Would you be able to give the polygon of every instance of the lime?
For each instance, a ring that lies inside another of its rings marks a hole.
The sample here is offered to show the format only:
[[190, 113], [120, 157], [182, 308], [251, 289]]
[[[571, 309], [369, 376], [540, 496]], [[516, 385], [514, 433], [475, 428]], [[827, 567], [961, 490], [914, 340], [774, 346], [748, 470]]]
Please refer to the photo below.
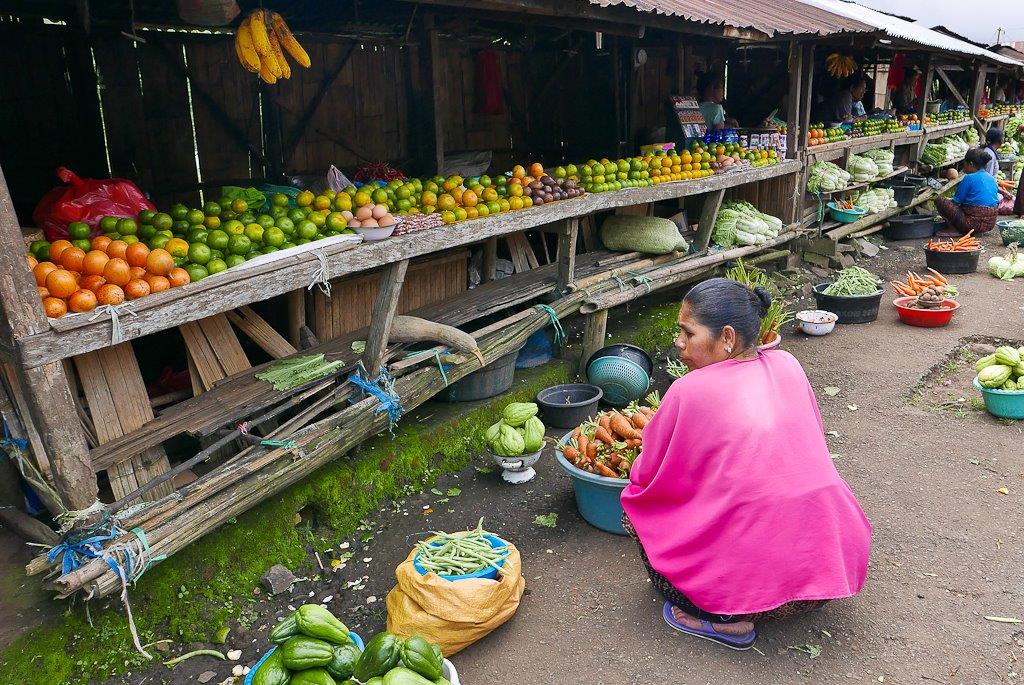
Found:
[[262, 225], [256, 224], [250, 224], [245, 228], [244, 235], [253, 243], [261, 243], [266, 229]]
[[223, 260], [226, 256], [222, 250], [215, 249], [211, 249], [211, 261], [214, 259], [219, 259]]
[[232, 255], [244, 255], [248, 253], [252, 246], [252, 241], [246, 235], [231, 235], [229, 239], [228, 250]]
[[371, 203], [372, 199], [371, 194], [365, 191], [361, 190], [356, 192], [354, 196], [354, 204], [360, 207]]
[[170, 229], [173, 223], [172, 217], [166, 213], [162, 212], [155, 214], [151, 222], [153, 226], [159, 230], [163, 230]]
[[186, 214], [185, 219], [192, 225], [198, 225], [203, 223], [205, 216], [202, 210], [196, 209], [190, 209]]
[[176, 256], [172, 258], [176, 267], [185, 267], [188, 263], [187, 256]]
[[284, 250], [296, 247], [296, 243], [287, 241], [280, 246], [279, 246], [281, 250]]
[[189, 276], [191, 282], [199, 281], [208, 276], [209, 276], [209, 272], [205, 266], [197, 264], [190, 264], [184, 268]]
[[160, 233], [157, 233], [155, 236], [148, 240], [148, 244], [151, 249], [164, 248], [170, 237]]
[[99, 226], [101, 231], [105, 233], [115, 232], [117, 223], [120, 217], [109, 216], [105, 216], [100, 219]]
[[292, 234], [295, 230], [295, 222], [287, 216], [284, 216], [277, 219], [275, 223], [276, 227], [280, 228], [285, 234]]
[[344, 188], [343, 192], [347, 194], [353, 198], [357, 191], [357, 187], [351, 185]]
[[296, 241], [297, 246], [298, 245], [303, 245], [312, 242], [310, 239], [301, 238]]
[[188, 250], [188, 259], [195, 264], [204, 265], [209, 262], [212, 257], [210, 247], [205, 244], [200, 242], [196, 242], [191, 244]]
[[326, 222], [326, 215], [320, 212], [315, 212], [309, 215], [308, 220], [310, 221], [319, 228], [323, 227]]
[[139, 226], [138, 235], [141, 239], [146, 240], [150, 239], [158, 233], [157, 228], [151, 224], [143, 224]]
[[288, 213], [288, 209], [285, 207], [275, 207], [271, 207], [270, 214], [276, 221], [283, 217], [287, 217]]
[[228, 267], [227, 263], [222, 259], [216, 258], [218, 259], [211, 259], [205, 266], [210, 274], [218, 273], [226, 270]]
[[339, 212], [331, 212], [326, 219], [325, 226], [330, 230], [339, 231], [347, 227], [347, 219]]
[[158, 232], [157, 230], [157, 235], [163, 235], [169, 238], [173, 238], [174, 237], [174, 233], [170, 230], [159, 230]]
[[230, 220], [223, 224], [220, 230], [230, 235], [239, 235], [243, 233], [245, 226], [241, 221], [235, 220]]
[[230, 268], [238, 265], [245, 262], [245, 257], [238, 255], [232, 254], [225, 257], [225, 262], [228, 268]]
[[288, 212], [288, 218], [294, 222], [294, 223], [298, 223], [306, 218], [306, 214], [301, 208], [296, 208]]
[[378, 204], [385, 204], [388, 200], [388, 193], [382, 189], [378, 189], [372, 192], [372, 197], [373, 201]]
[[255, 222], [264, 228], [268, 228], [275, 225], [275, 219], [271, 216], [266, 214], [262, 214], [257, 217]]
[[[139, 239], [137, 235], [129, 235], [120, 237], [122, 241], [129, 245], [139, 242]], [[86, 240], [79, 241], [73, 241], [73, 244], [80, 247], [84, 244], [88, 244], [90, 242]], [[88, 249], [83, 247], [82, 249]]]
[[300, 207], [307, 207], [311, 205], [314, 199], [314, 195], [311, 191], [305, 190], [297, 194], [296, 200], [296, 204]]
[[189, 243], [204, 242], [207, 240], [209, 232], [203, 228], [199, 227], [191, 229], [187, 234], [186, 238]]
[[319, 231], [316, 225], [311, 221], [305, 220], [298, 223], [297, 228], [297, 234], [299, 238], [304, 239], [308, 241], [316, 237]]
[[238, 214], [235, 218], [239, 221], [245, 224], [251, 223], [255, 221], [255, 215], [251, 212], [243, 212]]
[[245, 255], [245, 260], [248, 261], [256, 258], [264, 254], [255, 248]]
[[263, 243], [267, 246], [278, 248], [285, 242], [286, 237], [284, 231], [279, 227], [274, 226], [265, 230], [262, 236]]
[[80, 239], [75, 239], [71, 241], [72, 245], [86, 252], [91, 251], [91, 243], [89, 239], [84, 238]]
[[208, 217], [215, 216], [219, 216], [223, 208], [218, 202], [209, 201], [204, 204], [202, 211]]
[[228, 247], [229, 239], [229, 234], [222, 230], [217, 229], [209, 232], [206, 238], [206, 244], [211, 248], [217, 250], [223, 250]]
[[231, 209], [237, 213], [245, 213], [249, 209], [248, 204], [243, 198], [235, 198], [231, 203]]
[[271, 202], [273, 206], [278, 207], [286, 207], [289, 202], [288, 196], [283, 193], [274, 193], [271, 198]]
[[153, 210], [144, 209], [137, 213], [137, 218], [140, 224], [151, 224], [153, 220], [157, 213]]
[[77, 239], [86, 239], [90, 237], [92, 230], [90, 226], [86, 223], [81, 221], [72, 221], [67, 226], [67, 230], [69, 235], [72, 240]]
[[262, 248], [261, 251], [262, 254], [269, 254], [277, 251], [280, 249], [277, 247], [269, 245]]
[[47, 261], [49, 257], [49, 249], [50, 243], [45, 240], [36, 240], [31, 242], [29, 249], [32, 255], [36, 257], [40, 261]]
[[177, 221], [181, 220], [185, 220], [189, 211], [185, 205], [179, 203], [172, 206], [170, 214], [173, 220]]
[[216, 229], [220, 227], [222, 223], [220, 216], [207, 216], [203, 223], [204, 226], [208, 229]]
[[123, 218], [119, 220], [118, 219], [116, 227], [118, 233], [123, 236], [135, 235], [139, 229], [137, 223], [134, 219], [128, 218]]
[[190, 229], [190, 225], [187, 221], [183, 220], [176, 220], [172, 222], [171, 230], [175, 234], [182, 235]]

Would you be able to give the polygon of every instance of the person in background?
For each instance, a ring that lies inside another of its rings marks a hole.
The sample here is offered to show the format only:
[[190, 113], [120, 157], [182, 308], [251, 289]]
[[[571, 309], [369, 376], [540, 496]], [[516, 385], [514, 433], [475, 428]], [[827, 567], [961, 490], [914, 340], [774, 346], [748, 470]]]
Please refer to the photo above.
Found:
[[644, 432], [644, 445], [621, 496], [623, 529], [639, 543], [639, 552], [653, 586], [666, 598], [661, 617], [672, 629], [738, 650], [751, 649], [757, 637], [755, 624], [792, 617], [860, 592], [867, 578], [872, 528], [850, 488], [837, 471], [830, 454], [815, 395], [799, 362], [785, 350], [757, 350], [760, 323], [773, 298], [764, 288], [751, 289], [735, 281], [716, 277], [695, 285], [683, 299], [677, 321], [680, 331], [674, 346], [690, 372], [672, 384]]
[[1004, 87], [998, 78], [992, 88], [990, 101], [993, 103], [1002, 103], [1006, 101], [1006, 92]]
[[725, 128], [725, 112], [721, 103], [724, 99], [724, 85], [723, 80], [711, 74], [705, 74], [699, 86], [701, 97], [699, 107], [709, 131]]
[[828, 121], [842, 123], [852, 122], [855, 118], [854, 109], [854, 103], [862, 100], [866, 92], [867, 82], [863, 76], [856, 76], [849, 86], [835, 94], [829, 104], [828, 111]]
[[970, 149], [967, 154], [964, 163], [964, 177], [960, 182], [952, 199], [941, 197], [936, 198], [935, 202], [938, 213], [947, 221], [948, 228], [938, 234], [944, 237], [957, 237], [972, 231], [976, 234], [986, 233], [994, 228], [997, 218], [1000, 193], [994, 176], [988, 173], [984, 169], [990, 155], [986, 149]]
[[892, 92], [892, 104], [898, 114], [910, 114], [916, 112], [916, 103], [917, 99], [916, 90], [920, 75], [916, 68], [908, 68], [904, 70], [904, 77], [900, 86]]
[[1003, 144], [1004, 138], [1003, 130], [992, 127], [985, 133], [986, 145], [982, 149], [988, 151], [990, 155], [989, 161], [985, 164], [985, 171], [995, 178], [999, 169], [999, 163], [998, 148]]

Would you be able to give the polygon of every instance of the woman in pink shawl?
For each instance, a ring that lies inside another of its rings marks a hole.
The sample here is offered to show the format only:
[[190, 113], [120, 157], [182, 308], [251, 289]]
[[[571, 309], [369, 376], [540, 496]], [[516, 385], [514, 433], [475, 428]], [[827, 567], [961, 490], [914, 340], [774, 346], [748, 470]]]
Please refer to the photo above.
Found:
[[737, 649], [750, 649], [756, 639], [755, 622], [795, 615], [822, 606], [826, 601], [858, 594], [866, 579], [872, 528], [847, 484], [836, 471], [827, 448], [822, 421], [811, 386], [797, 360], [782, 350], [756, 351], [760, 320], [772, 299], [762, 287], [754, 291], [734, 281], [719, 278], [702, 282], [689, 291], [681, 305], [676, 348], [689, 373], [673, 383], [644, 432], [643, 452], [632, 467], [629, 484], [622, 493], [624, 527], [638, 540], [642, 559], [654, 584], [668, 600], [662, 614], [672, 628]]

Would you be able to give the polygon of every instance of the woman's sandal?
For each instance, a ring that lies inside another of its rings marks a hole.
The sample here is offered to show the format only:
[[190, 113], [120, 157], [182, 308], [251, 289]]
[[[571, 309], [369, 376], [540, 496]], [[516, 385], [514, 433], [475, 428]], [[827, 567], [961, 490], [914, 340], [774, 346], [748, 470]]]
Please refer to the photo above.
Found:
[[728, 635], [717, 632], [713, 627], [712, 623], [699, 618], [702, 627], [698, 629], [691, 628], [678, 622], [675, 618], [672, 611], [674, 604], [666, 602], [663, 608], [663, 618], [670, 627], [681, 632], [717, 643], [734, 650], [741, 651], [749, 650], [756, 641], [757, 635], [756, 631], [751, 631], [745, 635], [739, 636]]

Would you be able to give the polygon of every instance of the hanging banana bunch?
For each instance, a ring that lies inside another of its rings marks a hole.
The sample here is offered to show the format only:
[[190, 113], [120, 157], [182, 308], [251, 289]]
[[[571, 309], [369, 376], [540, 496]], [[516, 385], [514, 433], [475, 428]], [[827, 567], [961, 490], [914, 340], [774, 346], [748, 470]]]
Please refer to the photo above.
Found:
[[235, 50], [239, 61], [247, 71], [258, 74], [263, 81], [272, 84], [281, 79], [288, 79], [291, 75], [291, 69], [285, 54], [302, 67], [309, 68], [311, 61], [307, 53], [295, 38], [281, 15], [267, 10], [258, 9], [252, 11], [241, 23], [235, 34]]
[[826, 64], [828, 73], [835, 78], [846, 78], [853, 75], [857, 70], [857, 64], [854, 58], [846, 55], [842, 55], [838, 53], [830, 53], [826, 59]]

